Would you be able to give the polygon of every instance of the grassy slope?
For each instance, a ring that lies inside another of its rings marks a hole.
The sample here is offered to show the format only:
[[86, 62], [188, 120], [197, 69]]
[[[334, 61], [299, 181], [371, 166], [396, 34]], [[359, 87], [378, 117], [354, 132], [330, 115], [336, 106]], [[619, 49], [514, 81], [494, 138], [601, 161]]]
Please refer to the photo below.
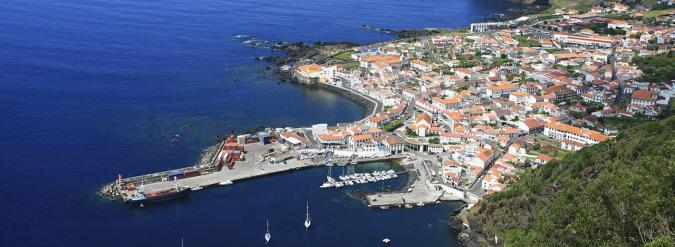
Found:
[[628, 130], [615, 139], [582, 150], [566, 157], [561, 161], [554, 161], [538, 169], [521, 176], [518, 181], [502, 192], [491, 195], [469, 212], [469, 221], [473, 229], [487, 239], [493, 239], [495, 234], [506, 240], [506, 246], [639, 246], [659, 236], [675, 234], [675, 123], [675, 116], [663, 120], [647, 123]]
[[671, 13], [675, 10], [671, 8], [671, 9], [652, 10], [650, 11], [644, 12], [644, 17], [647, 18], [655, 17]]
[[577, 9], [589, 9], [595, 4], [599, 2], [599, 0], [550, 0], [549, 3], [550, 4], [552, 8], [558, 8]]

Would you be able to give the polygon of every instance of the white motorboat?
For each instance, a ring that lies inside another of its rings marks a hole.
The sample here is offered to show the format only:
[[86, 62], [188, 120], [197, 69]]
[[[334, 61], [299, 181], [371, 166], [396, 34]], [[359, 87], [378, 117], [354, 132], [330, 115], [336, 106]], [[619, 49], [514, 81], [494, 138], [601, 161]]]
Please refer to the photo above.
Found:
[[387, 244], [391, 242], [392, 241], [388, 238], [385, 238], [381, 241], [386, 244]]
[[190, 188], [192, 192], [193, 191], [197, 191], [203, 189], [203, 187], [201, 186], [194, 186]]
[[323, 184], [319, 187], [322, 188], [328, 188], [333, 187], [333, 184], [327, 182]]

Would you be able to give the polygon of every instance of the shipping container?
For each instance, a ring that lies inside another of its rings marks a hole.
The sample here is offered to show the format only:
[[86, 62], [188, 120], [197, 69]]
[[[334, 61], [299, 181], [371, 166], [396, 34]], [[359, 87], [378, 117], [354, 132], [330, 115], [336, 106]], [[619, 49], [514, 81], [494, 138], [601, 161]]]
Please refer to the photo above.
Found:
[[191, 177], [200, 176], [201, 174], [201, 172], [199, 171], [188, 171], [184, 173], [184, 177]]

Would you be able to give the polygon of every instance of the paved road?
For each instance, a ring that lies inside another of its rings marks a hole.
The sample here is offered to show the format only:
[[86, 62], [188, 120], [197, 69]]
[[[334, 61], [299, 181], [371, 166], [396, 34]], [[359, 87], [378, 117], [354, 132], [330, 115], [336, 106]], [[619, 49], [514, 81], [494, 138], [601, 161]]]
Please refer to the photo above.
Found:
[[487, 173], [499, 158], [501, 158], [508, 149], [512, 143], [513, 142], [508, 142], [510, 143], [507, 143], [506, 147], [500, 151], [497, 152], [497, 156], [493, 161], [489, 163], [487, 167], [481, 171], [480, 175], [476, 178], [471, 185], [468, 190], [468, 192], [472, 193], [478, 196], [482, 196], [486, 193], [482, 190], [482, 179]]

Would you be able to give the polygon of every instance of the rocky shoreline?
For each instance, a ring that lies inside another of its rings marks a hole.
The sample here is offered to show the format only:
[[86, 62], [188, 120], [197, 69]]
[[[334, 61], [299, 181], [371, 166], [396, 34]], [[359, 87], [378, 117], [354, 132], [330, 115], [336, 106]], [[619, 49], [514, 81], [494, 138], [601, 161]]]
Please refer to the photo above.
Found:
[[538, 14], [543, 12], [549, 9], [551, 7], [547, 3], [541, 4], [537, 2], [539, 1], [534, 1], [534, 3], [523, 3], [527, 5], [525, 8], [513, 9], [507, 9], [505, 13], [495, 13], [490, 15], [482, 21], [504, 21], [516, 19], [520, 17], [534, 14]]
[[[270, 48], [275, 51], [279, 51], [285, 54], [281, 56], [273, 56], [257, 57], [256, 60], [268, 62], [272, 64], [271, 71], [276, 80], [283, 82], [297, 82], [293, 76], [292, 72], [295, 65], [308, 63], [329, 64], [335, 64], [343, 62], [334, 58], [334, 55], [340, 52], [359, 46], [360, 45], [354, 43], [341, 41], [342, 42], [316, 42], [312, 44], [308, 44], [301, 42], [290, 43], [288, 42], [279, 42]], [[341, 88], [328, 85], [316, 85], [307, 85], [311, 87], [316, 87], [336, 93], [363, 107], [366, 113], [365, 117], [368, 117], [372, 112], [377, 113], [383, 109], [377, 109], [379, 105], [364, 96]]]
[[336, 42], [316, 42], [312, 44], [308, 44], [303, 42], [280, 42], [275, 44], [270, 47], [273, 51], [279, 51], [285, 54], [281, 56], [274, 56], [276, 55], [257, 57], [256, 60], [268, 62], [278, 67], [286, 65], [292, 66], [300, 62], [304, 62], [311, 61], [315, 63], [330, 63], [332, 55], [337, 52], [343, 50], [359, 46], [358, 44], [344, 41], [340, 41]]
[[480, 234], [472, 231], [472, 229], [466, 227], [464, 224], [468, 219], [468, 213], [469, 209], [465, 206], [450, 214], [448, 218], [448, 226], [450, 230], [456, 232], [458, 235], [458, 239], [463, 246], [470, 247], [478, 247], [486, 245], [486, 240], [480, 237]]
[[444, 32], [449, 32], [453, 31], [452, 29], [442, 28], [436, 28], [414, 29], [403, 29], [397, 30], [386, 28], [374, 28], [366, 24], [360, 26], [365, 29], [371, 29], [371, 30], [383, 33], [388, 34], [394, 35], [401, 39], [412, 38], [423, 36], [429, 36], [443, 33]]

